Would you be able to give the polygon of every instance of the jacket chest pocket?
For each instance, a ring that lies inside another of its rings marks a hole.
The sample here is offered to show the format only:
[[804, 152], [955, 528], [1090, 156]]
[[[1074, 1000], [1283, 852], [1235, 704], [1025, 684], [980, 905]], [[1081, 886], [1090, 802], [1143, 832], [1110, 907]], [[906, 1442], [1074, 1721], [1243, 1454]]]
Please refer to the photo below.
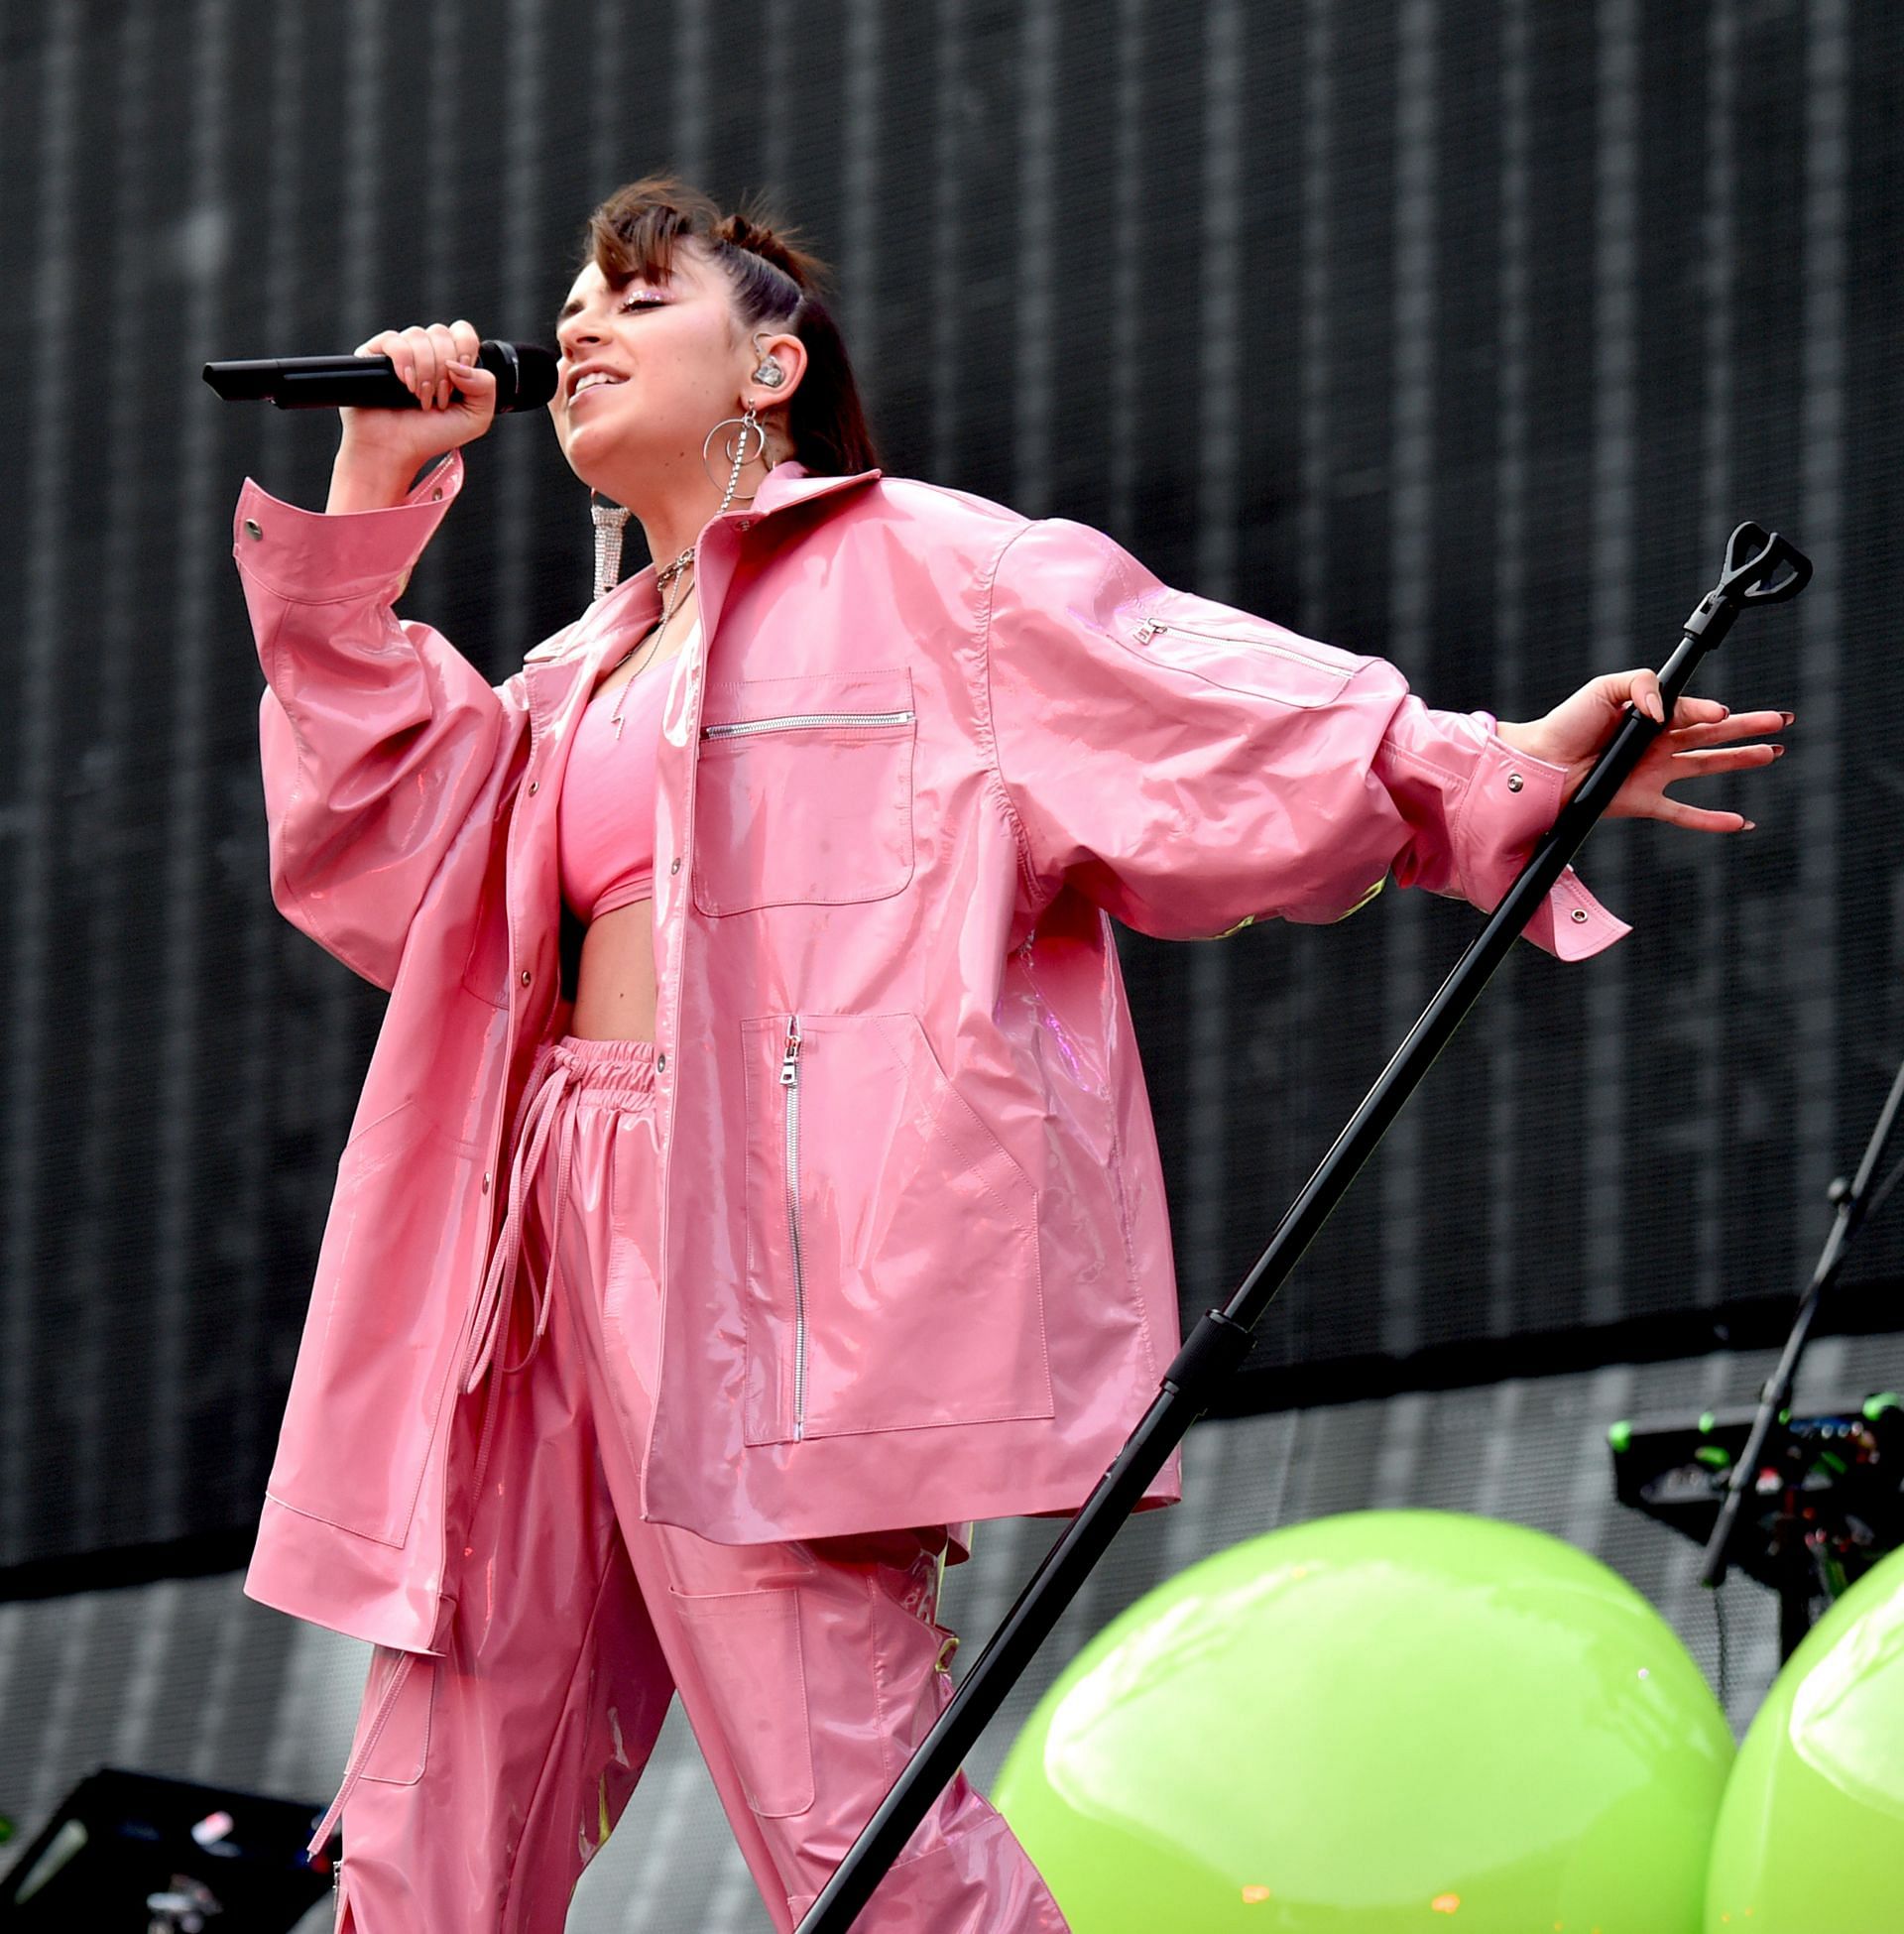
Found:
[[916, 722], [909, 670], [900, 668], [717, 683], [707, 689], [698, 753], [692, 893], [697, 910], [716, 916], [786, 904], [844, 904], [882, 899], [900, 892], [910, 881], [914, 864], [912, 772]]
[[854, 1433], [1053, 1415], [1037, 1246], [1036, 1189], [1002, 1144], [945, 1077], [915, 1015], [770, 1015], [741, 1022], [746, 1073], [745, 1442], [759, 1444]]

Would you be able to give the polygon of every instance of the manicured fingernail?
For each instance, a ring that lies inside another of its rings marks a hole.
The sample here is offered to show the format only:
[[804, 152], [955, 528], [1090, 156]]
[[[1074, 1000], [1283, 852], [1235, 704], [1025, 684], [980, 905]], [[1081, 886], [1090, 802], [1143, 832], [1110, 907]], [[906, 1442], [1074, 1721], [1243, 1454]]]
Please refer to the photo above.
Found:
[[1780, 715], [1785, 724], [1789, 725], [1795, 722], [1795, 713], [1788, 711], [1783, 711]]
[[1743, 824], [1740, 830], [1750, 830], [1755, 829], [1756, 822], [1746, 820]]
[[1784, 756], [1787, 749], [1782, 745], [1773, 744], [1772, 749], [1774, 759]]
[[1657, 693], [1648, 694], [1647, 704], [1650, 715], [1658, 722], [1664, 723], [1664, 712], [1661, 698]]

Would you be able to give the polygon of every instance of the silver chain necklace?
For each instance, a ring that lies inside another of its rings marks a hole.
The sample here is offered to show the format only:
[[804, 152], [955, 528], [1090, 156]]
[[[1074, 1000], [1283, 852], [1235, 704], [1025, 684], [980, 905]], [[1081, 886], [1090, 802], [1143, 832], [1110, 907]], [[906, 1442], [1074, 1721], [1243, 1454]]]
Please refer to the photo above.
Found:
[[[590, 492], [597, 539], [597, 598], [603, 596], [619, 574], [621, 532], [630, 514], [625, 507], [592, 501], [599, 493]], [[740, 424], [739, 436], [730, 439], [731, 470], [716, 517], [724, 515], [735, 498], [740, 472], [747, 457], [747, 444], [750, 431], [760, 439], [754, 457], [765, 458], [768, 439], [765, 427], [758, 421], [756, 404], [744, 402], [745, 417], [725, 420], [714, 426], [717, 431], [731, 423]], [[656, 571], [656, 587], [664, 586], [695, 561], [694, 546], [687, 547], [668, 566]], [[654, 645], [687, 593], [684, 588], [671, 604], [665, 605], [659, 621], [643, 645]], [[619, 743], [624, 720], [621, 703], [612, 719]], [[610, 669], [609, 676], [644, 647], [639, 644]], [[703, 444], [703, 463], [715, 431], [711, 429]], [[621, 689], [624, 696], [638, 674], [632, 673]]]
[[[688, 594], [684, 585], [671, 603], [665, 604], [661, 618], [648, 637], [635, 647], [611, 667], [607, 675], [611, 675], [646, 647], [657, 643], [668, 621]], [[694, 551], [691, 545], [663, 570], [656, 573], [657, 586], [671, 582], [694, 562]], [[624, 683], [612, 721], [618, 743], [622, 735], [626, 697], [638, 673], [632, 673]]]

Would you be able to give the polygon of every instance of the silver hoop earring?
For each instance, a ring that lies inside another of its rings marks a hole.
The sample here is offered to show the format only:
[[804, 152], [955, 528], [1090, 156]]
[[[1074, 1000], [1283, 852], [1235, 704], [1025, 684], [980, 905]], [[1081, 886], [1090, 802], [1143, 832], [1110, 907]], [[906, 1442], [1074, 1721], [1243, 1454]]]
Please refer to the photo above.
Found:
[[591, 489], [591, 514], [595, 538], [595, 575], [593, 596], [598, 599], [614, 588], [620, 579], [624, 529], [630, 516], [629, 510]]
[[[757, 406], [750, 402], [745, 405], [746, 414], [743, 418], [723, 420], [710, 429], [703, 443], [703, 463], [711, 482], [719, 483], [708, 465], [709, 447], [716, 433], [732, 424], [739, 424], [738, 434], [728, 439], [723, 450], [733, 464], [717, 516], [725, 513], [733, 501], [741, 469], [747, 461], [765, 459], [767, 434], [756, 414]], [[759, 437], [759, 444], [751, 457], [747, 453], [747, 442], [750, 431]]]

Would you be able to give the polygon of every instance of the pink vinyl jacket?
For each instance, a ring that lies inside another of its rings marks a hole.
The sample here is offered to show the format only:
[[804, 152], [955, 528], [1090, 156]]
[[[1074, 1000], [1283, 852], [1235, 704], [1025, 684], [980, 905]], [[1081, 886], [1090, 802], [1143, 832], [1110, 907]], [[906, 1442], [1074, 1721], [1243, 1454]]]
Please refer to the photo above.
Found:
[[[1164, 583], [1102, 533], [880, 471], [817, 477], [789, 460], [699, 539], [700, 639], [671, 663], [655, 776], [655, 1073], [662, 1169], [659, 1396], [642, 1460], [642, 1514], [733, 1543], [947, 1521], [962, 1558], [975, 1518], [1076, 1511], [1148, 1405], [1180, 1340], [1161, 1165], [1110, 918], [1156, 937], [1214, 937], [1265, 916], [1328, 922], [1359, 907], [1388, 876], [1491, 909], [1560, 806], [1562, 772], [1503, 746], [1489, 716], [1428, 709], [1395, 669]], [[463, 485], [455, 452], [386, 510], [313, 514], [244, 481], [232, 540], [265, 677], [259, 724], [275, 905], [390, 999], [338, 1173], [246, 1590], [256, 1600], [370, 1641], [433, 1652], [447, 1629], [446, 1499], [461, 1476], [451, 1418], [471, 1361], [515, 1120], [536, 1048], [570, 1020], [575, 927], [558, 891], [557, 798], [580, 712], [599, 675], [659, 613], [652, 565], [614, 589], [494, 687], [437, 630], [394, 612], [412, 567]], [[1567, 873], [1528, 933], [1562, 959], [1592, 954], [1627, 931]], [[1181, 1496], [1174, 1452], [1143, 1504]]]

